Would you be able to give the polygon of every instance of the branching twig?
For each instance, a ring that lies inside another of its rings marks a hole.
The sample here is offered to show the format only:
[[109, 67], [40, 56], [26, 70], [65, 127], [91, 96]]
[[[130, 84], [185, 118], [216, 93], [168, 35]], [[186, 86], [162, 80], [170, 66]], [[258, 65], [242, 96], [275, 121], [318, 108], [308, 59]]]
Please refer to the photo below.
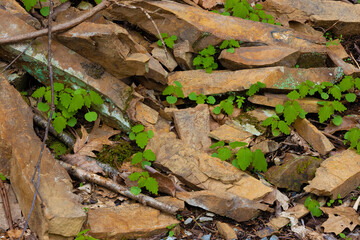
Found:
[[153, 198], [143, 194], [136, 195], [132, 194], [130, 190], [120, 185], [109, 179], [100, 176], [77, 167], [71, 165], [61, 161], [56, 161], [60, 164], [68, 171], [68, 173], [81, 180], [82, 181], [86, 181], [94, 183], [121, 194], [127, 197], [137, 201], [141, 203], [162, 211], [169, 214], [175, 215], [179, 210], [177, 207], [160, 202]]

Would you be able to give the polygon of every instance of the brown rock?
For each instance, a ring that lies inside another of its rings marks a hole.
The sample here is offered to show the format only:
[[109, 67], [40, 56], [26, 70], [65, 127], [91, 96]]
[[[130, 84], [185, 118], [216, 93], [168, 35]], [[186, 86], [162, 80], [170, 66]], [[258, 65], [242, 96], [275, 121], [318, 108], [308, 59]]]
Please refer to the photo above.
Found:
[[294, 123], [294, 127], [298, 134], [306, 140], [312, 147], [313, 148], [322, 155], [324, 155], [328, 153], [334, 148], [333, 144], [329, 141], [327, 137], [312, 124], [306, 119], [302, 119], [298, 118]]
[[[54, 71], [54, 79], [72, 87], [81, 87], [85, 89], [94, 90], [105, 96], [107, 101], [101, 106], [97, 108], [106, 123], [114, 127], [126, 130], [130, 130], [130, 124], [127, 119], [123, 114], [127, 106], [132, 90], [130, 87], [108, 73], [99, 65], [89, 61], [54, 40], [52, 43], [52, 64]], [[48, 42], [46, 37], [37, 38], [35, 42], [16, 62], [16, 63], [37, 79], [46, 85], [49, 85], [49, 76], [47, 68], [47, 56]], [[34, 31], [34, 29], [19, 19], [14, 17], [6, 11], [0, 9], [0, 35], [4, 35], [13, 36]], [[1, 45], [0, 52], [2, 58], [11, 60], [20, 53], [27, 47], [27, 43], [9, 45]], [[11, 31], [9, 31], [8, 25], [12, 26]]]
[[[174, 2], [148, 2], [142, 1], [135, 4], [151, 12], [155, 9], [162, 9], [159, 11], [152, 13], [152, 17], [158, 27], [160, 32], [178, 36], [178, 42], [189, 40], [190, 45], [197, 51], [207, 47], [209, 44], [216, 45], [226, 39], [231, 39], [240, 40], [246, 42], [257, 42], [269, 45], [275, 45], [288, 46], [297, 49], [306, 49], [309, 51], [315, 51], [320, 45], [317, 43], [324, 43], [325, 39], [302, 34], [290, 29], [279, 26], [245, 20], [240, 18], [224, 16], [219, 14], [210, 12], [194, 7]], [[152, 23], [148, 18], [144, 17], [144, 13], [139, 9], [127, 9], [113, 3], [104, 13], [107, 18], [111, 20], [127, 21], [150, 33], [154, 36], [158, 34]]]
[[237, 70], [245, 68], [267, 67], [274, 66], [283, 66], [290, 67], [294, 67], [300, 54], [296, 49], [286, 47], [274, 46], [257, 46], [255, 47], [245, 47], [235, 48], [235, 53], [230, 53], [226, 50], [223, 50], [220, 55], [219, 58], [220, 63], [226, 68], [233, 70]]
[[305, 192], [310, 192], [320, 196], [331, 196], [332, 199], [336, 199], [339, 193], [343, 198], [348, 194], [360, 184], [360, 155], [356, 153], [356, 151], [350, 149], [338, 153], [323, 161], [320, 167], [316, 170], [315, 178], [311, 181], [309, 185], [304, 188]]
[[279, 147], [279, 145], [276, 141], [270, 140], [265, 140], [256, 144], [251, 147], [251, 150], [254, 151], [257, 149], [260, 149], [264, 154], [267, 153], [276, 151]]
[[229, 240], [238, 239], [235, 231], [229, 224], [218, 221], [216, 224], [218, 230], [220, 235], [224, 237], [224, 239]]
[[246, 221], [256, 216], [260, 213], [260, 210], [266, 210], [267, 206], [263, 204], [243, 198], [242, 198], [230, 193], [220, 193], [207, 191], [203, 190], [204, 191], [190, 192], [178, 192], [176, 196], [190, 205], [202, 208], [220, 215], [228, 217], [240, 222]]
[[176, 111], [173, 113], [175, 126], [180, 138], [189, 145], [197, 149], [201, 149], [208, 150], [211, 144], [211, 140], [208, 136], [210, 132], [210, 115], [208, 107], [206, 104], [200, 104], [193, 108], [189, 108], [181, 110]]
[[325, 81], [334, 82], [338, 81], [341, 77], [343, 72], [340, 68], [325, 68], [303, 69], [280, 67], [271, 67], [267, 68], [249, 69], [234, 71], [213, 71], [210, 75], [203, 70], [199, 70], [176, 72], [168, 76], [168, 84], [170, 85], [174, 84], [174, 81], [178, 81], [183, 85], [182, 89], [186, 98], [192, 91], [198, 94], [210, 95], [213, 94], [224, 93], [230, 91], [241, 91], [247, 89], [258, 81], [266, 84], [266, 88], [289, 89], [293, 89], [301, 83], [307, 80], [313, 81], [315, 83], [320, 83]]
[[340, 58], [337, 54], [338, 53], [333, 52], [332, 50], [328, 49], [327, 54], [328, 52], [328, 55], [331, 59], [337, 66], [342, 68], [344, 72], [345, 75], [353, 75], [355, 72], [358, 77], [360, 70], [352, 65], [352, 64], [347, 63]]
[[167, 226], [178, 223], [180, 222], [173, 217], [162, 213], [160, 211], [140, 204], [134, 203], [136, 204], [123, 204], [117, 207], [88, 209], [88, 228], [92, 230], [88, 233], [93, 237], [103, 239], [133, 239], [150, 237], [167, 231]]
[[216, 129], [210, 132], [209, 136], [219, 141], [223, 141], [227, 143], [232, 142], [238, 141], [240, 142], [245, 141], [249, 141], [249, 138], [253, 136], [254, 135], [246, 131], [242, 130], [238, 128], [235, 128], [226, 124], [225, 124], [223, 125], [222, 125]]
[[195, 3], [199, 5], [205, 9], [211, 9], [215, 7], [217, 5], [221, 5], [225, 4], [225, 0], [193, 0]]
[[[7, 193], [7, 195], [10, 207], [12, 218], [13, 223], [21, 221], [23, 218], [22, 216], [20, 207], [15, 195], [15, 194], [10, 184], [4, 183], [5, 189]], [[6, 218], [5, 209], [4, 203], [2, 198], [0, 198], [0, 229], [5, 229], [3, 230], [9, 229], [8, 219]]]
[[164, 203], [177, 207], [179, 209], [184, 209], [185, 205], [184, 201], [178, 199], [170, 196], [160, 196], [162, 197], [157, 197], [156, 200], [160, 202]]
[[167, 82], [168, 73], [162, 66], [158, 61], [153, 58], [151, 58], [148, 63], [148, 69], [145, 75], [145, 77], [152, 79], [157, 82], [161, 83], [162, 84], [166, 84]]
[[[301, 1], [293, 0], [270, 0], [263, 3], [264, 9], [275, 17], [280, 17], [284, 20], [282, 23], [293, 21], [302, 22], [310, 21], [313, 27], [319, 27], [317, 28], [327, 29], [331, 27], [332, 32], [339, 36], [342, 34], [344, 36], [355, 35], [360, 33], [360, 23], [358, 19], [360, 9], [360, 5], [356, 5], [350, 4], [340, 1], [305, 0]], [[337, 24], [333, 26], [334, 22]]]
[[194, 51], [191, 46], [188, 40], [186, 40], [184, 41], [179, 43], [175, 43], [173, 47], [173, 51], [175, 59], [179, 65], [183, 70], [190, 70], [194, 69], [193, 66], [193, 55]]
[[[279, 104], [283, 105], [289, 100], [285, 94], [265, 94], [264, 96], [262, 95], [254, 95], [248, 98], [248, 99], [251, 103], [256, 104], [267, 106], [274, 107]], [[311, 98], [306, 98], [302, 99], [297, 100], [302, 108], [307, 112], [312, 113], [316, 113], [318, 112], [320, 108], [318, 104], [319, 99]]]
[[136, 115], [135, 117], [137, 121], [138, 121], [146, 127], [147, 127], [150, 125], [154, 125], [157, 123], [159, 115], [159, 113], [145, 104], [141, 102], [138, 102], [136, 105]]
[[269, 168], [265, 175], [268, 181], [274, 185], [279, 188], [285, 188], [290, 191], [300, 192], [302, 184], [308, 183], [308, 181], [314, 178], [316, 169], [320, 166], [321, 160], [317, 158], [309, 156], [299, 156], [292, 154], [286, 154], [282, 165]]
[[[27, 216], [31, 208], [34, 192], [34, 186], [31, 180], [40, 151], [41, 142], [33, 130], [33, 119], [32, 112], [27, 105], [18, 92], [9, 84], [5, 78], [0, 77], [0, 138], [8, 144], [12, 151], [10, 170], [10, 179], [24, 216]], [[34, 209], [31, 216], [29, 224], [30, 228], [42, 239], [56, 235], [60, 238], [71, 237], [75, 236], [81, 229], [86, 217], [78, 198], [72, 192], [72, 186], [70, 177], [64, 169], [58, 164], [57, 164], [49, 151], [45, 148], [41, 163], [41, 177], [39, 191], [42, 200], [45, 204], [44, 207], [39, 206], [41, 202], [39, 196], [37, 196]]]
[[164, 50], [164, 49], [159, 47], [155, 47], [152, 51], [151, 53], [154, 58], [156, 59], [167, 68], [170, 72], [174, 70], [177, 66], [178, 65], [174, 58], [173, 54], [171, 52], [167, 51], [167, 55]]
[[340, 42], [339, 39], [332, 40], [337, 44], [330, 44], [327, 48], [337, 56], [342, 59], [346, 58], [350, 57], [349, 56], [344, 48]]
[[8, 177], [10, 174], [10, 164], [12, 153], [12, 149], [10, 145], [5, 140], [0, 138], [0, 173]]
[[257, 107], [257, 108], [248, 112], [247, 113], [255, 118], [260, 122], [261, 122], [268, 118], [276, 114], [277, 113], [273, 110], [269, 109], [264, 109], [260, 107]]
[[21, 19], [31, 26], [37, 29], [41, 29], [41, 25], [39, 21], [28, 13], [16, 0], [0, 0], [0, 6], [5, 10], [14, 16]]

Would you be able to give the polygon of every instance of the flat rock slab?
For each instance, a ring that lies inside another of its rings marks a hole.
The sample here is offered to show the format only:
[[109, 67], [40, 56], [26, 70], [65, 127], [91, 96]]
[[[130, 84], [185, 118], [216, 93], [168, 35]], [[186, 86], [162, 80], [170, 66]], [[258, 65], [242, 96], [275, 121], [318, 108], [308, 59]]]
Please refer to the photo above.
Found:
[[167, 68], [170, 72], [174, 70], [178, 65], [174, 58], [173, 54], [170, 52], [168, 50], [166, 54], [165, 51], [163, 47], [155, 47], [151, 52], [152, 56], [156, 59]]
[[351, 4], [340, 1], [316, 0], [272, 0], [264, 2], [263, 6], [265, 10], [273, 15], [282, 18], [288, 22], [292, 21], [303, 22], [310, 21], [314, 27], [319, 27], [325, 29], [331, 28], [332, 32], [339, 36], [342, 34], [343, 36], [356, 35], [360, 34], [360, 21], [359, 19], [360, 5], [356, 4]]
[[200, 104], [193, 108], [187, 108], [182, 110], [176, 111], [173, 114], [175, 127], [180, 138], [189, 145], [194, 147], [200, 150], [201, 149], [208, 150], [211, 144], [211, 140], [208, 135], [210, 134], [210, 116], [209, 109], [207, 104]]
[[92, 229], [89, 233], [91, 236], [100, 239], [133, 239], [150, 237], [168, 231], [167, 226], [179, 223], [179, 222], [176, 218], [166, 214], [161, 213], [160, 211], [140, 204], [135, 203], [133, 204], [123, 204], [116, 207], [88, 209], [88, 215], [87, 228]]
[[[132, 3], [145, 9], [152, 13], [152, 17], [158, 28], [161, 33], [166, 33], [177, 36], [179, 42], [187, 39], [196, 52], [205, 48], [210, 44], [216, 45], [227, 39], [231, 39], [240, 40], [246, 42], [254, 42], [263, 43], [266, 45], [278, 45], [291, 47], [295, 49], [301, 49], [311, 51], [315, 51], [325, 43], [324, 37], [315, 37], [297, 32], [289, 28], [241, 19], [241, 18], [225, 16], [204, 10], [200, 8], [174, 2], [166, 1], [149, 2], [147, 1], [139, 1], [141, 2]], [[112, 20], [127, 21], [135, 25], [156, 37], [158, 33], [151, 22], [140, 9], [130, 9], [122, 7], [119, 5], [114, 4], [107, 8], [103, 13], [106, 18]]]
[[349, 149], [338, 153], [323, 161], [320, 167], [316, 170], [315, 178], [311, 181], [309, 185], [304, 188], [305, 191], [313, 193], [319, 196], [331, 196], [332, 199], [336, 199], [339, 193], [342, 198], [346, 196], [353, 190], [360, 185], [360, 155], [354, 150]]
[[41, 24], [40, 23], [36, 18], [31, 15], [25, 10], [23, 6], [22, 6], [15, 0], [0, 0], [0, 5], [2, 8], [16, 17], [21, 19], [31, 26], [37, 29], [39, 29], [41, 28]]
[[302, 184], [308, 183], [308, 181], [314, 178], [315, 174], [316, 168], [319, 167], [322, 161], [317, 158], [309, 156], [299, 156], [292, 154], [286, 154], [284, 159], [284, 163], [279, 166], [274, 166], [268, 169], [268, 170], [265, 174], [267, 180], [274, 185], [279, 188], [285, 188], [290, 191], [300, 192]]
[[234, 53], [231, 53], [226, 50], [223, 50], [220, 55], [219, 58], [220, 63], [226, 68], [233, 70], [237, 70], [245, 68], [268, 67], [275, 66], [279, 66], [294, 67], [300, 54], [296, 49], [286, 47], [274, 46], [259, 46], [255, 47], [245, 47], [235, 48]]
[[229, 224], [218, 221], [216, 224], [218, 230], [220, 235], [223, 236], [225, 240], [229, 240], [238, 239], [235, 230]]
[[163, 169], [168, 169], [181, 179], [188, 185], [196, 189], [205, 189], [218, 192], [229, 192], [241, 197], [252, 200], [256, 200], [260, 199], [273, 190], [266, 186], [260, 181], [236, 168], [232, 165], [217, 158], [212, 157], [206, 153], [190, 146], [184, 141], [177, 139], [174, 133], [162, 133], [154, 136], [150, 141], [147, 147], [153, 151], [157, 155], [157, 160], [154, 164]]
[[294, 123], [294, 127], [297, 133], [307, 141], [312, 147], [314, 149], [322, 155], [324, 155], [328, 153], [333, 149], [334, 149], [334, 145], [330, 142], [326, 136], [311, 123], [306, 119], [302, 119], [298, 118]]
[[259, 215], [261, 209], [264, 211], [268, 208], [267, 205], [263, 204], [243, 198], [242, 198], [230, 193], [221, 193], [203, 190], [204, 191], [190, 192], [177, 192], [176, 197], [184, 201], [188, 204], [192, 206], [199, 207], [217, 214], [231, 218], [239, 222], [247, 221]]
[[[75, 88], [80, 87], [89, 90], [93, 90], [99, 93], [103, 98], [105, 103], [97, 108], [106, 123], [114, 127], [126, 130], [130, 130], [130, 123], [123, 114], [131, 97], [132, 89], [127, 85], [104, 70], [101, 65], [91, 62], [83, 57], [54, 40], [52, 42], [52, 65], [54, 76], [54, 81], [58, 82], [62, 82], [67, 86]], [[32, 45], [15, 63], [44, 84], [48, 86], [50, 85], [48, 69], [47, 68], [47, 58], [48, 44], [47, 37], [42, 37], [36, 39]], [[35, 31], [35, 29], [25, 23], [4, 10], [0, 9], [0, 37], [14, 36]], [[20, 44], [1, 45], [0, 52], [2, 58], [11, 60], [25, 50], [27, 43], [18, 43]]]
[[222, 125], [216, 129], [210, 132], [210, 137], [215, 139], [219, 141], [223, 141], [227, 143], [232, 142], [238, 141], [241, 142], [245, 141], [254, 135], [246, 131], [225, 124], [223, 125]]
[[[248, 99], [251, 103], [256, 104], [267, 106], [274, 107], [279, 104], [283, 105], [289, 100], [286, 95], [280, 94], [266, 94], [264, 95], [254, 95], [248, 98]], [[299, 99], [297, 100], [302, 108], [307, 112], [310, 113], [318, 113], [320, 107], [318, 103], [320, 99], [310, 98], [302, 98], [304, 99]]]
[[[19, 92], [12, 87], [3, 76], [0, 76], [0, 138], [8, 143], [12, 150], [12, 154], [10, 166], [10, 179], [24, 216], [28, 215], [30, 210], [35, 190], [31, 180], [40, 151], [41, 142], [33, 130], [33, 115], [31, 110], [22, 98]], [[44, 203], [44, 209], [40, 205], [40, 198], [37, 196], [34, 209], [31, 216], [29, 224], [30, 228], [42, 239], [56, 235], [60, 238], [63, 238], [76, 236], [81, 229], [86, 217], [84, 210], [77, 196], [72, 193], [72, 182], [68, 174], [60, 165], [56, 163], [49, 150], [45, 149], [41, 163], [41, 175], [39, 192]]]
[[341, 78], [343, 73], [341, 68], [324, 68], [302, 69], [282, 67], [270, 67], [266, 68], [249, 69], [234, 71], [214, 71], [210, 74], [206, 73], [205, 70], [199, 70], [176, 72], [168, 76], [168, 84], [173, 86], [175, 81], [179, 81], [183, 86], [182, 89], [186, 98], [192, 91], [193, 93], [206, 95], [224, 93], [231, 91], [240, 91], [248, 89], [253, 84], [260, 82], [265, 83], [267, 88], [284, 89], [295, 89], [299, 84], [308, 80], [318, 83], [326, 81], [335, 83]]

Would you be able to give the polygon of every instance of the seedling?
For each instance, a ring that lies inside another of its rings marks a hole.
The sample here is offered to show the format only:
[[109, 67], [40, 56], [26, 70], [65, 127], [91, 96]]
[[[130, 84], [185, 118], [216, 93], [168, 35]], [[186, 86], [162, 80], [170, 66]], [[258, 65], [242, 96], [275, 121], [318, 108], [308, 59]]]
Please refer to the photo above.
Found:
[[[174, 43], [177, 39], [177, 36], [176, 35], [172, 35], [170, 36], [166, 33], [161, 33], [161, 37], [162, 37], [165, 44], [165, 45], [171, 49], [173, 49]], [[162, 41], [160, 40], [157, 41], [158, 46], [163, 46]]]
[[166, 101], [170, 104], [174, 104], [177, 102], [178, 98], [184, 98], [184, 94], [182, 90], [182, 85], [179, 81], [175, 81], [174, 84], [176, 85], [170, 85], [165, 88], [162, 94], [167, 96], [166, 99]]
[[218, 64], [215, 62], [214, 57], [214, 56], [216, 52], [215, 47], [214, 47], [210, 44], [208, 47], [200, 51], [198, 56], [194, 58], [193, 63], [193, 64], [196, 68], [197, 69], [205, 69], [206, 71], [206, 73], [211, 73], [213, 69], [214, 70], [218, 68]]
[[320, 217], [322, 215], [322, 211], [321, 211], [319, 202], [315, 200], [311, 199], [310, 195], [306, 200], [305, 199], [304, 205], [312, 214], [312, 215], [316, 217]]
[[348, 237], [350, 238], [346, 237], [347, 236], [343, 233], [341, 233], [340, 232], [339, 237], [346, 240], [350, 240], [353, 238]]
[[0, 178], [2, 181], [6, 181], [7, 179], [1, 172], [0, 174]]
[[222, 110], [223, 111], [228, 115], [231, 116], [233, 112], [234, 109], [233, 104], [234, 99], [235, 101], [235, 96], [230, 96], [226, 99], [221, 101], [219, 106], [215, 107], [213, 110], [213, 112], [216, 114], [220, 114]]
[[210, 104], [214, 104], [216, 101], [214, 97], [212, 96], [208, 96], [208, 97], [202, 94], [197, 95], [196, 93], [192, 92], [188, 96], [190, 100], [195, 101], [196, 101], [197, 104], [204, 104], [206, 100], [206, 103]]
[[176, 224], [173, 224], [166, 227], [169, 231], [168, 234], [169, 237], [173, 237], [174, 235], [174, 231], [171, 230], [176, 227]]
[[75, 239], [76, 240], [99, 240], [90, 236], [85, 235], [89, 230], [90, 232], [90, 229], [86, 229], [78, 233]]
[[222, 49], [227, 49], [227, 52], [232, 53], [236, 52], [235, 51], [235, 48], [239, 48], [240, 46], [239, 42], [233, 39], [229, 40], [224, 40], [220, 46], [219, 48]]
[[265, 88], [266, 86], [265, 84], [261, 82], [257, 82], [257, 83], [251, 85], [249, 89], [246, 93], [247, 96], [251, 96], [255, 95], [258, 91], [259, 92], [261, 88]]
[[347, 132], [345, 133], [344, 138], [344, 144], [350, 142], [350, 148], [355, 149], [358, 151], [356, 152], [360, 154], [360, 128], [352, 128]]

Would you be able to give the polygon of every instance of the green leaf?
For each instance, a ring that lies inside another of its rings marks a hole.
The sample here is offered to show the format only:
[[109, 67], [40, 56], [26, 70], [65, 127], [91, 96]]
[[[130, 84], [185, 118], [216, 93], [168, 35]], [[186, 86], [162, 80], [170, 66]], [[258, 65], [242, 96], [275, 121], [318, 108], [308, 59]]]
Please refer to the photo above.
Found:
[[221, 108], [222, 107], [218, 106], [213, 109], [213, 113], [217, 115], [221, 113]]
[[158, 183], [155, 178], [150, 177], [148, 178], [147, 179], [145, 183], [145, 188], [150, 192], [154, 194], [158, 194]]
[[49, 111], [50, 107], [48, 104], [41, 102], [38, 103], [38, 108], [40, 111], [45, 112]]
[[91, 99], [89, 95], [85, 95], [84, 98], [84, 103], [87, 108], [90, 108], [91, 106]]
[[36, 5], [37, 1], [38, 0], [22, 0], [24, 4], [26, 10], [29, 11]]
[[327, 93], [323, 92], [321, 94], [321, 98], [325, 100], [329, 98], [329, 95]]
[[336, 99], [340, 100], [341, 98], [341, 89], [336, 85], [335, 85], [328, 90], [329, 94], [330, 94]]
[[59, 98], [62, 105], [66, 108], [68, 108], [71, 102], [72, 98], [70, 94], [63, 92], [64, 93], [60, 93]]
[[214, 58], [211, 56], [203, 58], [202, 65], [203, 63], [204, 68], [208, 68], [208, 67], [212, 66], [212, 65], [214, 62]]
[[142, 132], [138, 134], [137, 134], [135, 138], [137, 144], [140, 148], [144, 149], [145, 145], [146, 146], [148, 142], [148, 136], [146, 132]]
[[68, 126], [73, 127], [76, 125], [77, 121], [78, 120], [74, 117], [71, 117], [67, 122]]
[[250, 14], [250, 20], [257, 22], [261, 21], [260, 20], [259, 16], [257, 14], [251, 13]]
[[95, 0], [96, 4], [100, 4], [102, 1], [103, 0]]
[[354, 79], [354, 83], [357, 89], [358, 88], [360, 91], [360, 77], [359, 79], [358, 77]]
[[263, 8], [261, 4], [257, 3], [256, 5], [255, 3], [255, 6], [258, 10], [262, 10]]
[[273, 117], [269, 117], [263, 121], [261, 125], [264, 126], [270, 126], [274, 120], [274, 118]]
[[252, 164], [254, 168], [255, 171], [259, 171], [266, 172], [267, 170], [267, 162], [263, 153], [260, 149], [256, 149], [254, 153], [253, 154], [253, 160]]
[[141, 192], [141, 188], [140, 188], [137, 186], [133, 186], [133, 188], [132, 186], [130, 190], [131, 192], [131, 193], [135, 195], [139, 195]]
[[231, 39], [229, 43], [230, 47], [235, 48], [241, 47], [240, 46], [239, 42], [233, 39]]
[[175, 87], [172, 85], [168, 85], [170, 86], [167, 86], [164, 90], [162, 94], [165, 95], [172, 95], [175, 91]]
[[320, 108], [319, 113], [318, 111], [319, 119], [320, 123], [322, 123], [329, 119], [334, 112], [334, 107], [329, 104], [328, 104], [324, 105], [324, 106]]
[[237, 157], [237, 162], [240, 169], [244, 171], [245, 170], [249, 167], [252, 161], [253, 153], [249, 150], [251, 149], [245, 148], [241, 148], [236, 155]]
[[332, 119], [333, 124], [336, 126], [340, 126], [342, 123], [342, 117], [338, 115], [336, 116]]
[[104, 103], [100, 95], [93, 91], [90, 91], [89, 94], [92, 102], [95, 104], [99, 105]]
[[152, 150], [148, 149], [144, 151], [143, 156], [146, 160], [153, 161], [157, 160], [156, 159], [156, 156], [154, 152]]
[[232, 149], [234, 149], [238, 147], [242, 147], [247, 145], [247, 143], [246, 142], [242, 142], [236, 141], [234, 142], [230, 142], [229, 145]]
[[131, 164], [133, 165], [137, 164], [141, 162], [143, 158], [143, 154], [142, 152], [139, 152], [135, 153], [132, 159]]
[[161, 33], [161, 37], [163, 38], [167, 38], [168, 36], [168, 34], [166, 33]]
[[215, 104], [216, 101], [214, 97], [213, 96], [209, 96], [208, 98], [207, 96], [207, 103], [210, 104]]
[[177, 101], [177, 97], [173, 96], [168, 96], [167, 95], [166, 100], [169, 104], [175, 104]]
[[53, 85], [54, 87], [54, 91], [57, 91], [58, 92], [63, 90], [64, 88], [64, 84], [63, 83], [59, 83], [55, 82]]
[[184, 94], [181, 88], [179, 87], [175, 87], [175, 95], [180, 98], [184, 98]]
[[69, 113], [70, 112], [76, 111], [80, 109], [84, 106], [84, 100], [82, 95], [75, 95], [72, 99], [68, 109]]
[[248, 96], [252, 96], [259, 91], [260, 88], [259, 87], [257, 84], [252, 84], [249, 89], [246, 93]]
[[216, 143], [211, 145], [210, 148], [213, 149], [217, 147], [223, 147], [225, 145], [224, 141], [220, 141]]
[[170, 38], [166, 38], [165, 37], [164, 42], [168, 48], [169, 47], [171, 49], [173, 49], [174, 41]]
[[203, 60], [203, 56], [202, 58], [200, 55], [196, 57], [193, 59], [193, 64], [194, 66], [201, 65]]
[[219, 158], [223, 161], [228, 160], [232, 155], [231, 150], [225, 147], [221, 148], [219, 148], [218, 151], [218, 158]]
[[284, 106], [281, 104], [277, 104], [275, 108], [276, 113], [280, 114], [283, 113], [284, 109]]
[[301, 98], [304, 98], [308, 93], [310, 88], [306, 84], [302, 83], [299, 88], [299, 93]]
[[190, 100], [195, 101], [197, 100], [197, 96], [195, 92], [191, 92], [188, 97], [189, 97]]
[[236, 52], [235, 51], [235, 49], [234, 48], [231, 48], [227, 49], [227, 52], [232, 53]]
[[136, 133], [132, 132], [129, 134], [129, 139], [133, 141], [134, 140], [135, 140], [136, 135], [134, 134]]
[[171, 35], [170, 38], [174, 41], [176, 41], [178, 39], [176, 35]]
[[129, 175], [129, 180], [132, 181], [136, 181], [141, 177], [141, 173], [139, 172], [135, 172]]
[[350, 76], [345, 76], [339, 84], [339, 87], [342, 92], [344, 92], [352, 88], [353, 88], [354, 84], [354, 81], [352, 77]]
[[144, 126], [140, 124], [136, 125], [132, 127], [132, 131], [135, 133], [139, 133], [143, 131], [144, 130]]
[[352, 93], [348, 93], [345, 95], [345, 99], [349, 102], [355, 102], [356, 98], [356, 94]]
[[199, 104], [204, 104], [205, 102], [206, 96], [205, 96], [202, 94], [200, 94], [197, 98], [196, 103]]
[[224, 40], [220, 46], [219, 48], [222, 49], [224, 49], [228, 47], [229, 43], [229, 41], [228, 40]]
[[154, 134], [155, 133], [151, 130], [148, 130], [147, 134], [149, 139], [153, 138]]
[[31, 96], [37, 99], [43, 97], [45, 93], [45, 87], [41, 87], [37, 89]]
[[298, 115], [298, 112], [294, 106], [294, 105], [288, 102], [286, 103], [285, 104], [284, 113], [284, 117], [287, 124], [288, 125], [289, 125], [295, 121]]
[[157, 42], [158, 46], [160, 46], [161, 48], [162, 44], [161, 40], [158, 40]]
[[348, 109], [340, 102], [338, 101], [333, 101], [331, 104], [334, 109], [335, 110], [341, 112], [345, 111], [346, 110]]
[[85, 117], [85, 118], [88, 122], [92, 122], [96, 121], [96, 120], [98, 116], [96, 112], [92, 111], [87, 113], [86, 113], [84, 117]]
[[220, 102], [220, 107], [224, 110], [227, 115], [228, 113], [228, 116], [231, 116], [233, 112], [234, 108], [233, 107], [233, 103], [229, 101], [225, 100]]
[[183, 87], [181, 83], [178, 81], [174, 81], [175, 86], [179, 87], [177, 88], [182, 88]]
[[246, 18], [249, 14], [249, 12], [245, 5], [242, 3], [238, 3], [233, 7], [232, 12], [233, 10], [233, 16], [241, 18], [245, 19], [243, 18]]
[[299, 99], [300, 95], [296, 90], [294, 90], [288, 94], [287, 95], [288, 98], [292, 100], [296, 100]]
[[58, 116], [54, 119], [53, 124], [53, 126], [55, 130], [59, 133], [61, 133], [65, 128], [67, 123], [66, 119], [62, 116]]
[[287, 135], [291, 134], [290, 133], [290, 129], [287, 123], [286, 125], [286, 122], [282, 121], [281, 121], [278, 122], [278, 127], [280, 131]]
[[83, 95], [87, 94], [87, 91], [85, 89], [79, 88], [77, 89], [73, 92], [73, 95]]

